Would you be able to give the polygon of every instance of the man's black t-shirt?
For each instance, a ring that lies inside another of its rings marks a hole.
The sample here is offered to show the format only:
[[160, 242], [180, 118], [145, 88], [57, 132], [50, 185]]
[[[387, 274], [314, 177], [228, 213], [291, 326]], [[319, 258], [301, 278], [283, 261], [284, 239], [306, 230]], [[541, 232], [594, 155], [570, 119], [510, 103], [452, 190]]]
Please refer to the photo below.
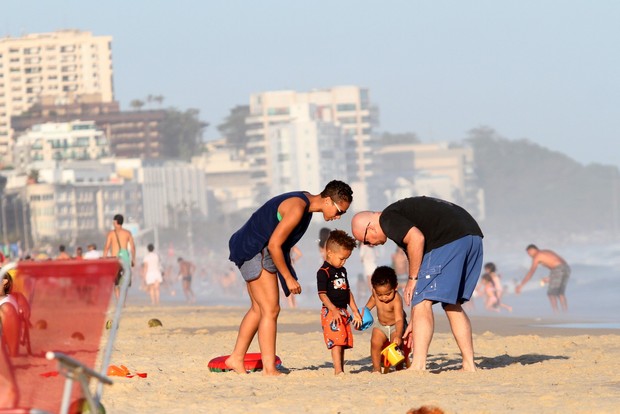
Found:
[[317, 274], [317, 283], [318, 293], [325, 293], [329, 299], [337, 308], [346, 309], [350, 302], [350, 288], [345, 267], [335, 268], [327, 262], [325, 262], [318, 271]]
[[466, 210], [459, 206], [449, 202], [431, 197], [422, 196], [402, 199], [390, 205], [383, 210], [379, 220], [381, 228], [386, 236], [406, 251], [406, 246], [402, 241], [411, 228], [415, 226], [425, 237], [424, 253], [425, 253], [468, 235], [474, 235], [483, 237], [483, 233], [475, 220]]

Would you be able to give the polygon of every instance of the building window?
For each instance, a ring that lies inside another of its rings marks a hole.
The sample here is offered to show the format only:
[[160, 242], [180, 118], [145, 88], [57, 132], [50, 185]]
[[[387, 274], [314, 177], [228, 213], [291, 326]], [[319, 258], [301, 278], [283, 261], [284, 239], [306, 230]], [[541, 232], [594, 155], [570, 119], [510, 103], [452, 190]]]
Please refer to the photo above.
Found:
[[289, 108], [285, 108], [268, 108], [267, 113], [267, 114], [271, 116], [276, 115], [289, 115], [290, 111]]
[[341, 112], [348, 111], [356, 111], [357, 107], [356, 104], [352, 103], [348, 103], [346, 104], [338, 104], [337, 107], [337, 111], [343, 111]]
[[339, 121], [340, 122], [344, 124], [353, 124], [357, 123], [357, 118], [354, 116], [350, 117], [342, 117], [338, 119]]

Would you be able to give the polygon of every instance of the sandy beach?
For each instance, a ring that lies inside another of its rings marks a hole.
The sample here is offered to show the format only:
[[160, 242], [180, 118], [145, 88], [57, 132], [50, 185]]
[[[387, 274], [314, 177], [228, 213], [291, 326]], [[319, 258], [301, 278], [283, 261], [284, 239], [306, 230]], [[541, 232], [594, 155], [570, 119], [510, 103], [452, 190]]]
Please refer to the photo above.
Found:
[[[406, 413], [409, 409], [432, 404], [449, 413], [492, 413], [515, 412], [558, 413], [617, 413], [620, 409], [620, 382], [618, 374], [620, 355], [620, 331], [611, 329], [577, 329], [549, 328], [540, 326], [553, 321], [493, 316], [472, 316], [476, 361], [480, 369], [475, 373], [458, 373], [459, 359], [458, 350], [443, 314], [436, 314], [437, 327], [430, 351], [428, 372], [393, 371], [386, 375], [370, 374], [370, 331], [356, 332], [354, 348], [346, 353], [346, 375], [334, 377], [329, 353], [322, 339], [318, 310], [282, 309], [280, 317], [277, 354], [282, 358], [285, 375], [275, 378], [263, 377], [259, 372], [243, 375], [210, 372], [206, 365], [212, 358], [229, 353], [232, 349], [239, 323], [246, 308], [190, 306], [128, 306], [124, 309], [111, 363], [126, 366], [132, 371], [148, 373], [146, 378], [112, 377], [114, 384], [104, 389], [103, 401], [108, 413], [160, 412], [165, 413]], [[147, 324], [150, 318], [158, 318], [164, 326], [152, 328]], [[249, 352], [259, 352], [256, 339]]]

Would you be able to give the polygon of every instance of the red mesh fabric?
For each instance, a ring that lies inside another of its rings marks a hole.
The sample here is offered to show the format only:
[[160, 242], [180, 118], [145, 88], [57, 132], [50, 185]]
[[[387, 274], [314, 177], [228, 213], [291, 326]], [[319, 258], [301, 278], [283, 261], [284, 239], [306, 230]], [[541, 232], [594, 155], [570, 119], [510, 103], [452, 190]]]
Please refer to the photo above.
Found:
[[[19, 394], [18, 407], [29, 407], [54, 412], [59, 412], [66, 377], [59, 373], [58, 361], [48, 361], [45, 357], [46, 352], [53, 351], [62, 352], [79, 361], [88, 367], [100, 372], [102, 367], [94, 367], [100, 350], [105, 346], [102, 339], [115, 278], [119, 268], [119, 262], [115, 259], [101, 259], [99, 260], [77, 260], [34, 262], [20, 262], [15, 273], [13, 291], [17, 296], [21, 293], [27, 302], [22, 308], [23, 314], [30, 307], [29, 321], [31, 325], [28, 330], [31, 353], [29, 353], [27, 343], [20, 343], [18, 354], [9, 356], [9, 369], [13, 372]], [[72, 401], [82, 397], [77, 381], [73, 385]]]

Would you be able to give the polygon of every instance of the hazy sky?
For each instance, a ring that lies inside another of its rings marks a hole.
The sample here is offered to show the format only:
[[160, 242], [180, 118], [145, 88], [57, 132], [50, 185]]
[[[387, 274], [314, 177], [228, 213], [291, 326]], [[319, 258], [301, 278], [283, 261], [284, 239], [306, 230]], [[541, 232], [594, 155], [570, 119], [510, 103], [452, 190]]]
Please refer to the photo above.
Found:
[[464, 138], [469, 129], [486, 124], [508, 139], [525, 138], [584, 163], [620, 164], [620, 0], [533, 0], [441, 1], [283, 0], [279, 1], [229, 0], [114, 0], [96, 1], [74, 0], [0, 0], [0, 36], [75, 28], [113, 37], [113, 58], [116, 96], [125, 110], [133, 98], [144, 99], [149, 93], [165, 96], [164, 106], [201, 109], [201, 118], [211, 124], [205, 136], [217, 138], [216, 127], [236, 104], [247, 104], [251, 92], [285, 89], [302, 90], [352, 84], [369, 87], [372, 101], [380, 107], [381, 131], [417, 133], [423, 141], [455, 141]]

